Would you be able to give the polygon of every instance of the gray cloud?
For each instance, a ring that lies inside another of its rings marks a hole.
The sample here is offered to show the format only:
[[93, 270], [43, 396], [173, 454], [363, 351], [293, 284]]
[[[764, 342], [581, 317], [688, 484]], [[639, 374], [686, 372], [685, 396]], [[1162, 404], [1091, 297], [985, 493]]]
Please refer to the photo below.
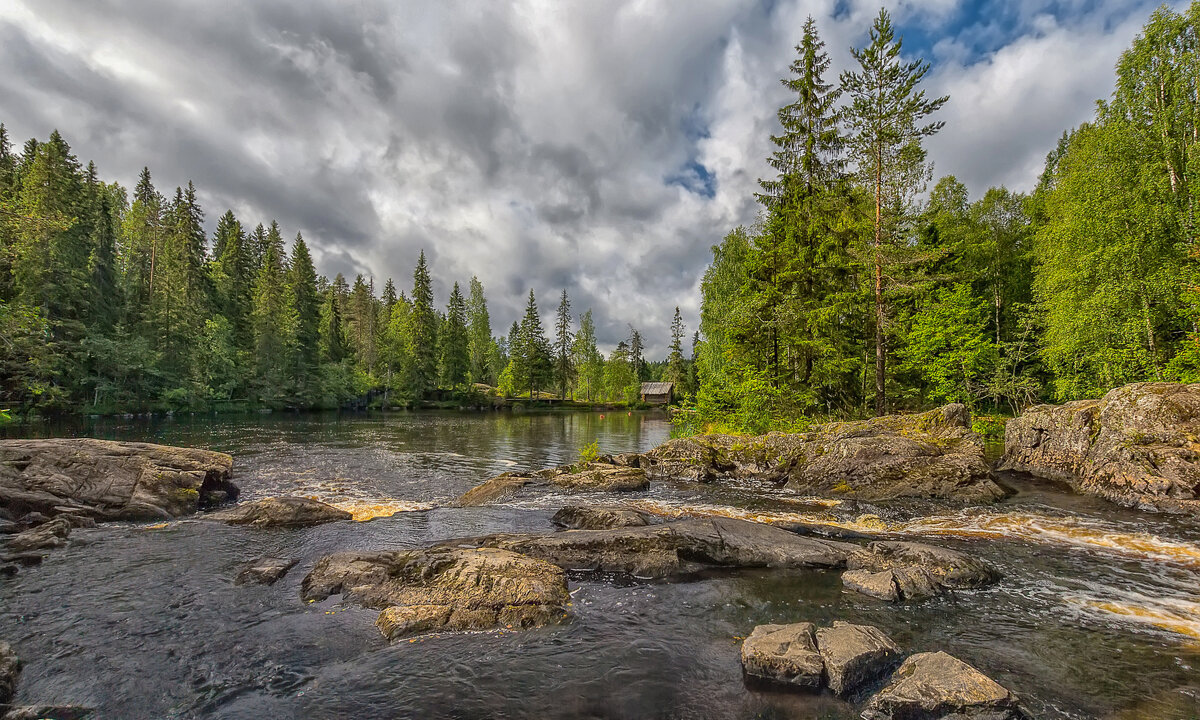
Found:
[[[143, 164], [149, 165], [161, 191], [194, 180], [211, 224], [229, 207], [249, 226], [276, 217], [289, 236], [300, 230], [310, 242], [322, 274], [368, 274], [407, 290], [418, 251], [425, 249], [443, 302], [451, 285], [478, 275], [487, 289], [497, 335], [521, 314], [531, 285], [548, 319], [565, 287], [577, 314], [592, 306], [602, 342], [611, 348], [634, 325], [646, 335], [652, 357], [665, 355], [670, 318], [679, 304], [691, 333], [698, 318], [698, 286], [712, 246], [734, 225], [754, 222], [756, 180], [765, 174], [776, 109], [787, 97], [780, 85], [807, 14], [815, 15], [835, 65], [831, 78], [849, 62], [849, 46], [862, 43], [876, 5], [860, 0], [564, 3], [534, 0], [511, 3], [285, 1], [17, 0], [0, 5], [0, 117], [18, 140], [60, 129], [83, 159], [96, 159], [103, 175], [131, 186]], [[929, 144], [939, 174], [957, 174], [977, 195], [993, 183], [1028, 190], [1059, 133], [1091, 115], [1093, 100], [1109, 94], [1112, 64], [1148, 14], [1152, 3], [1060, 1], [1053, 17], [1044, 3], [1022, 0], [996, 18], [955, 29], [958, 2], [891, 2], [899, 21], [943, 39], [925, 54], [936, 63], [929, 91], [953, 96], [943, 115], [949, 126]], [[982, 38], [997, 49], [981, 56], [968, 50]]]

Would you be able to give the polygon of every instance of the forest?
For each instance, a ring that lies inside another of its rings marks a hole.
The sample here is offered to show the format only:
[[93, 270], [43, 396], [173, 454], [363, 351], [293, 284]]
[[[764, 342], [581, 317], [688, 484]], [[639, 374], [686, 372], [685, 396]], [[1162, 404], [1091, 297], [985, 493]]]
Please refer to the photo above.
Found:
[[591, 310], [576, 316], [564, 289], [551, 327], [545, 327], [532, 288], [521, 321], [494, 335], [483, 286], [476, 277], [454, 286], [444, 307], [435, 301], [429, 265], [421, 252], [408, 294], [389, 279], [379, 291], [371, 278], [320, 277], [301, 234], [288, 245], [277, 222], [250, 225], [225, 211], [209, 237], [192, 183], [161, 195], [146, 168], [132, 192], [80, 163], [59, 131], [16, 150], [0, 124], [0, 407], [20, 414], [271, 408], [331, 408], [353, 403], [408, 407], [440, 399], [481, 404], [487, 395], [573, 399], [585, 403], [635, 402], [641, 380], [672, 380], [701, 425], [748, 431], [793, 427], [815, 417], [860, 417], [960, 401], [978, 412], [1013, 414], [1036, 402], [1097, 397], [1110, 388], [1139, 380], [1200, 381], [1200, 245], [1196, 204], [1200, 194], [1200, 1], [1182, 12], [1159, 8], [1116, 63], [1114, 89], [1089, 122], [1064, 132], [1028, 194], [994, 186], [975, 198], [955, 176], [935, 177], [923, 143], [944, 128], [936, 113], [950, 98], [929, 96], [922, 86], [931, 65], [905, 56], [888, 12], [880, 10], [864, 47], [850, 49], [851, 69], [832, 78], [830, 55], [810, 17], [785, 79], [791, 102], [778, 110], [779, 134], [770, 136], [773, 177], [760, 180], [757, 222], [732, 229], [717, 246], [701, 282], [700, 327], [690, 338], [676, 307], [668, 358], [648, 362], [643, 337], [634, 327], [607, 357], [598, 349]]
[[585, 403], [636, 402], [641, 380], [670, 378], [684, 386], [691, 366], [682, 351], [683, 325], [677, 308], [669, 361], [647, 362], [641, 333], [634, 328], [607, 358], [598, 350], [591, 310], [575, 318], [564, 289], [548, 337], [532, 288], [523, 318], [504, 335], [493, 337], [483, 284], [472, 276], [465, 291], [455, 282], [444, 310], [435, 303], [432, 280], [424, 252], [418, 257], [408, 296], [389, 279], [378, 293], [371, 278], [319, 277], [304, 237], [298, 232], [288, 249], [277, 221], [249, 229], [230, 210], [221, 215], [210, 239], [192, 183], [165, 197], [153, 185], [149, 169], [143, 169], [131, 200], [124, 186], [102, 181], [93, 162], [83, 167], [57, 130], [45, 141], [29, 140], [17, 154], [0, 124], [0, 408], [12, 414], [330, 408], [371, 405], [402, 408], [440, 400], [455, 405], [484, 405], [490, 396], [576, 399]]
[[774, 178], [760, 180], [760, 215], [754, 226], [733, 228], [716, 247], [702, 282], [697, 407], [701, 420], [751, 432], [792, 425], [812, 416], [858, 417], [961, 401], [977, 411], [1013, 414], [1034, 403], [1098, 397], [1112, 387], [1143, 380], [1200, 381], [1200, 274], [1197, 205], [1200, 194], [1200, 2], [1183, 12], [1159, 8], [1117, 62], [1112, 96], [1097, 103], [1094, 119], [1063, 134], [1029, 194], [994, 186], [975, 198], [955, 176], [935, 178], [923, 142], [943, 128], [935, 113], [949, 98], [929, 96], [921, 85], [931, 66], [905, 57], [887, 11], [878, 13], [865, 46], [851, 50], [852, 70], [828, 78], [831, 60], [810, 17], [784, 83], [791, 101], [777, 112], [781, 133], [772, 137]]

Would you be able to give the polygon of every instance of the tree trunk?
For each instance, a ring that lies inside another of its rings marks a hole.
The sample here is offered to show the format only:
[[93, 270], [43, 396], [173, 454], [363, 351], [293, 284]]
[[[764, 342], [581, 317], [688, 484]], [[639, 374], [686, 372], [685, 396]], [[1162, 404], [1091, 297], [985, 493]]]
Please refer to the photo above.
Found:
[[875, 204], [875, 234], [874, 238], [875, 254], [875, 339], [876, 347], [875, 380], [875, 412], [877, 416], [885, 414], [886, 410], [885, 382], [886, 372], [886, 353], [884, 331], [883, 281], [882, 268], [882, 152], [877, 156]]

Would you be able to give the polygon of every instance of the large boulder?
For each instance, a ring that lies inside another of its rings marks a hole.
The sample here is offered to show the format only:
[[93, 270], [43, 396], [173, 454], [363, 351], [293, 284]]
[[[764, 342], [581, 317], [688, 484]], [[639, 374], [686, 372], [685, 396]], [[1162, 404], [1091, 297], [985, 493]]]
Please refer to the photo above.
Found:
[[638, 577], [669, 578], [689, 576], [707, 569], [726, 568], [843, 568], [848, 557], [861, 550], [857, 546], [835, 541], [801, 536], [767, 525], [733, 518], [713, 517], [681, 520], [655, 525], [597, 530], [575, 530], [546, 534], [504, 534], [446, 542], [447, 547], [494, 547], [542, 559], [568, 570], [628, 574]]
[[820, 689], [824, 666], [821, 654], [818, 649], [813, 624], [804, 622], [785, 625], [758, 625], [742, 644], [741, 657], [744, 673], [749, 677], [811, 690]]
[[12, 701], [21, 669], [21, 662], [10, 644], [0, 641], [0, 707], [4, 707]]
[[583, 529], [590, 530], [609, 529], [621, 527], [639, 527], [651, 524], [652, 516], [648, 513], [633, 509], [607, 506], [591, 506], [569, 505], [562, 508], [555, 513], [551, 520], [557, 526], [569, 529]]
[[834, 693], [844, 696], [852, 695], [868, 684], [876, 681], [894, 668], [901, 658], [901, 650], [888, 636], [875, 627], [835, 621], [832, 627], [816, 630], [816, 641], [824, 666], [826, 682]]
[[998, 572], [986, 563], [961, 552], [922, 543], [903, 541], [879, 541], [870, 543], [847, 559], [847, 570], [841, 578], [846, 589], [888, 601], [915, 600], [942, 594], [945, 590], [978, 588], [994, 583], [1000, 577]]
[[58, 439], [0, 440], [0, 506], [17, 515], [34, 512], [47, 516], [69, 514], [101, 520], [122, 519], [164, 519], [186, 515], [236, 497], [238, 490], [230, 480], [233, 460], [229, 455], [205, 450], [84, 438]]
[[981, 438], [971, 430], [970, 413], [959, 403], [921, 414], [886, 416], [863, 421], [827, 423], [804, 433], [773, 433], [756, 437], [709, 435], [671, 440], [643, 455], [638, 464], [654, 479], [708, 482], [725, 478], [750, 478], [781, 484], [805, 493], [875, 501], [902, 498], [926, 498], [974, 503], [995, 501], [1007, 495], [991, 478]]
[[1011, 720], [1028, 720], [1014, 694], [968, 664], [944, 652], [928, 652], [910, 656], [894, 674], [887, 685], [869, 700], [861, 716], [867, 720]]
[[564, 616], [570, 599], [564, 572], [550, 563], [506, 551], [488, 548], [466, 549], [440, 547], [420, 550], [375, 552], [343, 552], [323, 557], [302, 582], [302, 598], [311, 601], [322, 600], [336, 593], [363, 606], [382, 610], [376, 625], [389, 640], [429, 632], [497, 628], [529, 628], [557, 621]]
[[1177, 512], [1200, 513], [1200, 384], [1156, 383], [1136, 383], [1109, 391], [1102, 399], [1077, 401], [1059, 405], [1038, 405], [1007, 422], [1002, 467], [1068, 483], [1078, 492], [1095, 495], [1126, 506]]
[[274, 497], [240, 504], [232, 508], [207, 515], [206, 519], [218, 520], [230, 525], [243, 525], [261, 528], [285, 528], [306, 527], [353, 518], [351, 513], [320, 501], [302, 497]]
[[547, 469], [531, 473], [509, 472], [490, 479], [466, 492], [454, 501], [457, 506], [476, 506], [513, 498], [525, 490], [555, 488], [572, 492], [622, 492], [644, 490], [648, 488], [649, 482], [645, 471], [640, 468], [606, 462], [592, 462]]

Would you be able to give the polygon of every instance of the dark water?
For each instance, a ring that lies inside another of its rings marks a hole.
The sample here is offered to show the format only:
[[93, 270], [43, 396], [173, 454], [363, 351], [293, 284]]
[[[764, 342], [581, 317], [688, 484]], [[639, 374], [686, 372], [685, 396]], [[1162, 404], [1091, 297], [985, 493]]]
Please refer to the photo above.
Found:
[[[573, 582], [572, 618], [562, 625], [530, 631], [447, 634], [388, 644], [373, 626], [376, 612], [329, 601], [308, 605], [299, 600], [299, 583], [316, 559], [331, 550], [414, 547], [449, 538], [496, 531], [546, 530], [562, 496], [499, 507], [402, 512], [363, 523], [339, 523], [303, 530], [261, 531], [188, 520], [162, 526], [116, 525], [75, 532], [72, 545], [0, 585], [0, 632], [26, 660], [17, 700], [97, 706], [100, 718], [854, 718], [854, 707], [833, 698], [746, 688], [738, 660], [739, 641], [758, 623], [844, 620], [877, 624], [910, 651], [946, 649], [1018, 692], [1037, 718], [1200, 718], [1200, 526], [1178, 518], [1128, 512], [1014, 476], [1019, 493], [999, 506], [954, 512], [870, 507], [815, 509], [789, 494], [737, 488], [656, 488], [634, 500], [660, 513], [776, 514], [761, 519], [817, 519], [857, 528], [885, 524], [986, 558], [1006, 575], [998, 587], [895, 607], [843, 592], [836, 572], [751, 572], [686, 583]], [[580, 446], [595, 440], [605, 453], [646, 449], [667, 438], [665, 421], [634, 415], [443, 415], [426, 413], [379, 416], [256, 416], [252, 418], [193, 418], [23, 430], [27, 434], [82, 434], [214, 448], [235, 454], [235, 478], [247, 497], [302, 493], [358, 507], [414, 508], [437, 504], [506, 469], [535, 468], [573, 461]], [[274, 587], [233, 586], [238, 565], [264, 553], [298, 557], [301, 563]]]

